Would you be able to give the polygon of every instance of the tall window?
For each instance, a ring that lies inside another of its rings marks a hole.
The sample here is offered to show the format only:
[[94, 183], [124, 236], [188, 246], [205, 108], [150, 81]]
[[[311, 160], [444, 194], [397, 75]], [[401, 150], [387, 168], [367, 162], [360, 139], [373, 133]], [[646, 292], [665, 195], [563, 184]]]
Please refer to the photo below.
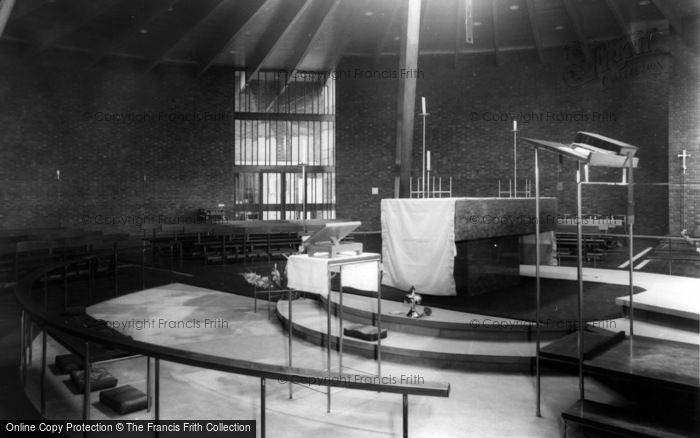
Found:
[[235, 115], [234, 199], [236, 219], [302, 219], [306, 210], [306, 218], [335, 219], [335, 84], [331, 75], [315, 73], [260, 72], [249, 78], [246, 72], [236, 72]]

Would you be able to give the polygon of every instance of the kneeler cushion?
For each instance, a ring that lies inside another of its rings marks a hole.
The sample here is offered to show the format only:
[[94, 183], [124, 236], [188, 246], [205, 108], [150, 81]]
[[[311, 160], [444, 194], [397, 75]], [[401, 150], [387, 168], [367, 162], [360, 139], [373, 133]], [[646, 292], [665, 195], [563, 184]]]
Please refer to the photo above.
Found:
[[146, 394], [139, 390], [129, 385], [125, 385], [123, 386], [100, 392], [100, 401], [107, 406], [116, 412], [122, 415], [147, 408], [148, 403]]
[[[105, 389], [113, 387], [117, 385], [117, 379], [104, 369], [102, 368], [92, 368], [90, 375], [90, 388], [91, 392]], [[78, 388], [79, 392], [84, 392], [85, 387], [84, 370], [75, 370], [70, 372], [71, 379]]]

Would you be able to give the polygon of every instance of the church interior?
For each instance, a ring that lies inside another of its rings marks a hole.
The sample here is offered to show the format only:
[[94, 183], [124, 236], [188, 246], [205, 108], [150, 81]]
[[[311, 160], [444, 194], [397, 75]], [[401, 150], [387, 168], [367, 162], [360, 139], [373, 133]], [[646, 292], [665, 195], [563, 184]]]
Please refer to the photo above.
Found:
[[179, 436], [312, 437], [700, 437], [700, 3], [696, 0], [0, 0], [0, 381], [1, 436], [23, 436], [41, 425], [54, 424], [62, 436], [129, 436], [139, 424], [151, 436], [179, 428]]

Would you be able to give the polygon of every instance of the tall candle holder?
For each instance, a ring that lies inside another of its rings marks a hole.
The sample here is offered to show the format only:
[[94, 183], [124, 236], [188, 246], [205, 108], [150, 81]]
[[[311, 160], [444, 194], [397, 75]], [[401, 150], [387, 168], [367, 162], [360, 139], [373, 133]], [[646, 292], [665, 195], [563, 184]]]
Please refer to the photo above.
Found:
[[514, 162], [513, 196], [517, 198], [517, 141], [517, 131], [518, 133], [517, 124], [517, 120], [513, 120], [513, 140]]
[[422, 133], [422, 197], [425, 198], [427, 194], [426, 193], [426, 117], [429, 115], [426, 110], [426, 101], [425, 97], [422, 97], [422, 110], [421, 114], [423, 122]]

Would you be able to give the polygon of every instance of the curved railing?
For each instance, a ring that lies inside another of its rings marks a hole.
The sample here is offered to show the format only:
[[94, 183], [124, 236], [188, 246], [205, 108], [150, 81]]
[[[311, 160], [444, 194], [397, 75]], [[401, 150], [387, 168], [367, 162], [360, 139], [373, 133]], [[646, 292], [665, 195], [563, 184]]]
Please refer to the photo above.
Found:
[[[157, 345], [96, 331], [69, 323], [57, 313], [48, 309], [48, 277], [52, 272], [65, 271], [72, 266], [87, 263], [91, 265], [107, 255], [88, 255], [57, 262], [37, 269], [19, 281], [15, 293], [22, 310], [20, 371], [22, 382], [26, 381], [26, 370], [31, 364], [31, 350], [33, 342], [30, 327], [33, 322], [41, 329], [42, 346], [40, 380], [40, 412], [44, 417], [46, 404], [46, 357], [48, 331], [57, 332], [71, 336], [83, 341], [84, 368], [87, 376], [90, 368], [91, 347], [100, 346], [118, 349], [155, 360], [155, 369], [153, 402], [155, 421], [160, 419], [159, 370], [161, 360], [224, 372], [260, 378], [261, 385], [260, 422], [260, 435], [265, 437], [265, 407], [266, 379], [299, 383], [310, 385], [345, 388], [357, 390], [403, 394], [403, 435], [408, 436], [408, 395], [448, 397], [450, 390], [449, 383], [431, 383], [422, 381], [418, 384], [399, 383], [393, 384], [374, 383], [380, 379], [359, 378], [351, 374], [332, 374], [318, 370], [267, 364], [187, 351], [181, 349]], [[90, 420], [90, 379], [86, 377], [83, 398], [83, 420]], [[43, 303], [33, 298], [34, 284], [43, 283]], [[116, 251], [106, 257], [114, 257], [115, 287], [118, 275]], [[64, 277], [64, 302], [67, 302], [68, 289]], [[150, 397], [151, 385], [149, 381], [148, 388]]]

